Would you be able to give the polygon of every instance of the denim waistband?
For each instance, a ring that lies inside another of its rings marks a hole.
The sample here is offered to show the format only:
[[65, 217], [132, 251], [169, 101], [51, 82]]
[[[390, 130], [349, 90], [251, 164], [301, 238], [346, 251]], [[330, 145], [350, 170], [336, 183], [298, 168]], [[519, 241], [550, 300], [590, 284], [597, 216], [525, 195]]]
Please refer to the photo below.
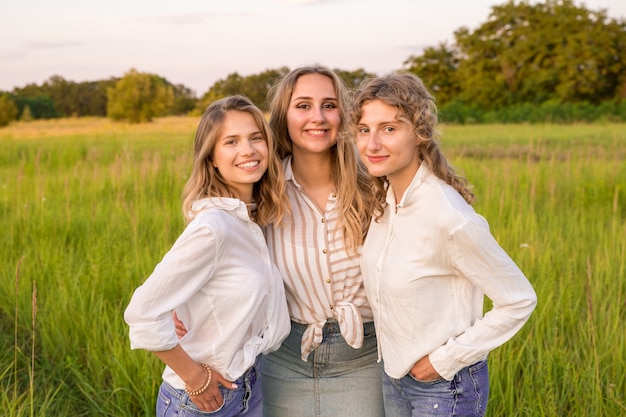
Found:
[[184, 390], [177, 389], [167, 382], [168, 381], [163, 380], [161, 386], [161, 388], [165, 389], [167, 391], [171, 394], [180, 398], [185, 394]]

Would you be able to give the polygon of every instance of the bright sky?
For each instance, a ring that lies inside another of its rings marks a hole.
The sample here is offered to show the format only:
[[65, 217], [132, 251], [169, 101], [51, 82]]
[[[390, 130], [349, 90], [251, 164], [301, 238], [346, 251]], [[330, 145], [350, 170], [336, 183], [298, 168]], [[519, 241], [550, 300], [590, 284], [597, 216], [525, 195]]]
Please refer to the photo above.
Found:
[[[120, 77], [131, 68], [160, 75], [175, 84], [183, 84], [202, 95], [218, 80], [236, 72], [243, 76], [260, 73], [264, 70], [318, 63], [349, 71], [361, 68], [380, 75], [402, 68], [405, 59], [426, 47], [453, 40], [454, 31], [464, 26], [473, 30], [486, 21], [492, 6], [505, 4], [507, 0], [172, 0], [112, 0], [96, 1], [74, 0], [0, 0], [0, 90], [7, 91], [33, 83], [40, 84], [54, 74], [78, 82]], [[626, 0], [587, 0], [574, 2], [593, 10], [607, 9], [609, 17], [626, 19]]]

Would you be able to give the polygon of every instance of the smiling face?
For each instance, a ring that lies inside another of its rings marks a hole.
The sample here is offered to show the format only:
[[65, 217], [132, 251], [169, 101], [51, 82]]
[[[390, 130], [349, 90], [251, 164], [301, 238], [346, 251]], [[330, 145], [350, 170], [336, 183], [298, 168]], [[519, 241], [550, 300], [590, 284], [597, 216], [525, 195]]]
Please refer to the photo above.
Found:
[[418, 139], [411, 124], [405, 119], [399, 118], [398, 109], [378, 99], [375, 99], [364, 103], [361, 108], [361, 117], [358, 122], [356, 143], [361, 158], [370, 173], [377, 177], [386, 177], [396, 193], [396, 201], [400, 200], [404, 192], [412, 180], [420, 164], [419, 154], [417, 145]]
[[223, 178], [226, 183], [238, 191], [241, 199], [249, 204], [252, 199], [253, 185], [261, 179], [268, 167], [268, 146], [267, 141], [252, 115], [246, 112], [234, 111], [229, 111], [222, 125], [221, 131], [214, 148], [212, 164]]
[[341, 118], [338, 106], [338, 98], [332, 80], [324, 75], [314, 73], [301, 76], [297, 81], [291, 97], [287, 114], [287, 129], [292, 142], [292, 150], [293, 154], [304, 153], [321, 153], [328, 152], [331, 147], [336, 144]]

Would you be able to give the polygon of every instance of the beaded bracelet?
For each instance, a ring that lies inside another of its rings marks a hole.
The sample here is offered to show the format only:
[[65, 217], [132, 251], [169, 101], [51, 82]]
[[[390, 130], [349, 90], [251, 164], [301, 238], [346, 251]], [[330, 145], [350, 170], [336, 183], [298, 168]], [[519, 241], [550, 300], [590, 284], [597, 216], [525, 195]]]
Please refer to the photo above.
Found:
[[208, 376], [206, 381], [205, 382], [201, 387], [196, 390], [192, 391], [189, 389], [187, 385], [185, 385], [185, 392], [190, 396], [196, 396], [204, 392], [208, 388], [211, 381], [212, 373], [212, 372], [208, 365], [201, 363], [200, 365], [204, 368], [207, 373]]

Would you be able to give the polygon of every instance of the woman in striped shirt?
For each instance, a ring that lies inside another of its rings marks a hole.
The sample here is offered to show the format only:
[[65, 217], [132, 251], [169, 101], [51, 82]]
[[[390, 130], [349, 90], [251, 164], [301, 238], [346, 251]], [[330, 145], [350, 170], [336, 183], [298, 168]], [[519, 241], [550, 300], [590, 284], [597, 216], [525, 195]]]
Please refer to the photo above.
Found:
[[283, 276], [291, 320], [291, 332], [279, 350], [264, 357], [262, 361], [264, 415], [274, 417], [313, 416], [343, 416], [376, 417], [383, 416], [381, 377], [381, 364], [377, 363], [376, 339], [372, 311], [365, 295], [359, 264], [359, 253], [373, 210], [372, 188], [363, 165], [359, 161], [353, 141], [348, 133], [346, 113], [348, 109], [346, 89], [339, 77], [327, 67], [316, 65], [293, 69], [272, 89], [270, 97], [270, 125], [275, 135], [285, 171], [291, 214], [283, 223], [267, 227], [267, 243], [273, 259]]

